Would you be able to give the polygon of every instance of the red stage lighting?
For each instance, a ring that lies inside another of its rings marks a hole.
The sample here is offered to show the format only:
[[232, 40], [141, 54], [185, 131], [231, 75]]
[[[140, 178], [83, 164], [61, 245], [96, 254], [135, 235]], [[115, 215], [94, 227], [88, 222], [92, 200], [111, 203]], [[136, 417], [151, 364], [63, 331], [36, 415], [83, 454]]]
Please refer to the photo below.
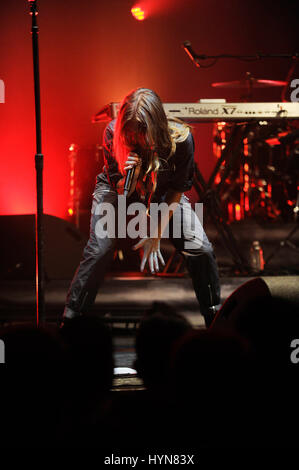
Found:
[[141, 21], [145, 19], [145, 13], [143, 9], [139, 7], [133, 7], [131, 10], [131, 12], [133, 16], [136, 20]]
[[240, 219], [241, 221], [241, 208], [240, 204], [235, 204], [235, 220], [239, 221]]

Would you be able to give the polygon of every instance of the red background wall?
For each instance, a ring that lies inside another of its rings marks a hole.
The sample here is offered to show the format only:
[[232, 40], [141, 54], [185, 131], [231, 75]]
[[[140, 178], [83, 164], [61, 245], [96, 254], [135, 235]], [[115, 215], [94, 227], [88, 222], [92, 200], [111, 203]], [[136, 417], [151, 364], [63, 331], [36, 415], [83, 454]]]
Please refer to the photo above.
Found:
[[[81, 146], [93, 145], [102, 139], [103, 124], [91, 124], [91, 116], [107, 103], [120, 100], [132, 88], [143, 86], [155, 89], [165, 102], [193, 102], [201, 98], [223, 97], [230, 101], [239, 101], [240, 92], [236, 90], [215, 90], [210, 85], [213, 81], [238, 80], [249, 70], [256, 78], [285, 79], [290, 62], [281, 58], [249, 63], [222, 59], [213, 68], [199, 69], [193, 65], [181, 48], [182, 41], [189, 39], [197, 52], [208, 54], [228, 53], [237, 54], [253, 54], [257, 52], [280, 53], [298, 51], [296, 1], [252, 1], [232, 0], [226, 1], [210, 0], [205, 2], [197, 0], [141, 0], [150, 13], [146, 21], [138, 22], [129, 13], [135, 1], [123, 0], [90, 0], [85, 2], [74, 0], [39, 0], [39, 29], [43, 146], [45, 158], [44, 179], [44, 212], [66, 218], [69, 187], [68, 146], [73, 142]], [[22, 214], [35, 212], [35, 171], [34, 167], [35, 139], [34, 105], [31, 38], [31, 21], [26, 0], [1, 1], [0, 20], [0, 79], [4, 80], [6, 89], [6, 104], [0, 104], [0, 214]], [[196, 159], [204, 176], [208, 176], [214, 164], [211, 140], [212, 125], [196, 125], [194, 130], [197, 146]], [[280, 89], [274, 88], [255, 92], [255, 100], [280, 101]]]

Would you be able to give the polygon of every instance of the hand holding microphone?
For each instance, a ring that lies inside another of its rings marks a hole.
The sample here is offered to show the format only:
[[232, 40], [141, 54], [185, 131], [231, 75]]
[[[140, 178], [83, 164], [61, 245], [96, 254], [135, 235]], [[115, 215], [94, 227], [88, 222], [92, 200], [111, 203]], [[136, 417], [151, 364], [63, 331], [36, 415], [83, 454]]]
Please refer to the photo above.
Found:
[[127, 173], [124, 186], [124, 192], [123, 192], [126, 197], [130, 194], [131, 190], [134, 190], [137, 181], [140, 173], [142, 161], [140, 157], [134, 152], [130, 152], [127, 157], [127, 160], [123, 169], [127, 171]]

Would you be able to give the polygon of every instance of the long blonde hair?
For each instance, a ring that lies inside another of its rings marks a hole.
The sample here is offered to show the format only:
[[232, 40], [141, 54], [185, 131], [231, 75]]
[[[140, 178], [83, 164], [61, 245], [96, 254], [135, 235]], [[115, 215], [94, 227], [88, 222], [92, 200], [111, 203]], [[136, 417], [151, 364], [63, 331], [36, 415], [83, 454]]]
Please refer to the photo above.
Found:
[[[185, 140], [189, 132], [190, 127], [181, 121], [174, 119], [168, 120], [161, 101], [158, 95], [152, 90], [144, 88], [138, 88], [131, 91], [122, 101], [116, 122], [113, 143], [115, 156], [118, 162], [119, 168], [123, 175], [128, 152], [135, 151], [141, 156], [144, 175], [143, 181], [148, 181], [149, 176], [151, 180], [151, 193], [155, 192], [157, 177], [157, 172], [159, 168], [161, 159], [167, 161], [174, 153], [176, 149], [176, 143]], [[175, 122], [182, 124], [178, 127]]]

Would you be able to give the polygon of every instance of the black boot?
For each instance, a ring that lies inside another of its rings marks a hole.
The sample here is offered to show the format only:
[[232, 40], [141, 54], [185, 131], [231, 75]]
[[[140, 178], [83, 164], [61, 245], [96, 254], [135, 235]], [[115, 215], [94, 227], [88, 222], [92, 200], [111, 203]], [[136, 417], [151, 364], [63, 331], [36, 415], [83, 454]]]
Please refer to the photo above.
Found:
[[211, 306], [206, 312], [202, 312], [203, 318], [204, 316], [205, 324], [206, 328], [209, 328], [212, 324], [216, 315], [217, 311], [216, 306]]
[[186, 265], [193, 283], [194, 290], [199, 304], [201, 314], [204, 316], [207, 329], [211, 325], [217, 311], [216, 306], [220, 304], [220, 284], [217, 265], [213, 251], [209, 251], [195, 256], [185, 256]]

